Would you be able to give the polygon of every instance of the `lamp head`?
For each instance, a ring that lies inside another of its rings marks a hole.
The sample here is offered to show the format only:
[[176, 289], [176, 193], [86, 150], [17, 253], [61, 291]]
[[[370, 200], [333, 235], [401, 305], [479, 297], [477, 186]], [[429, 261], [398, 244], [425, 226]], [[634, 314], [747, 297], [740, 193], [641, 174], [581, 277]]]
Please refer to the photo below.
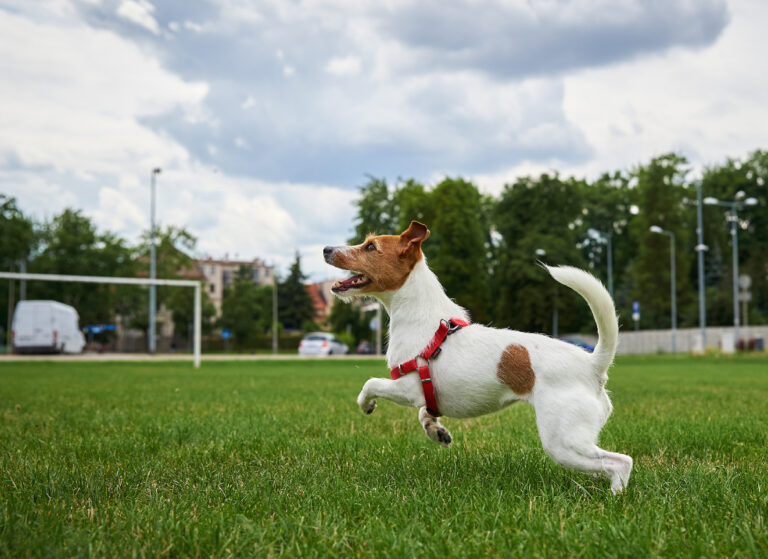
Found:
[[758, 202], [757, 198], [753, 197], [750, 197], [745, 200], [744, 199], [744, 204], [748, 206], [754, 206], [758, 204]]
[[656, 225], [653, 225], [649, 228], [651, 232], [660, 234], [664, 232], [664, 231], [661, 227]]
[[717, 205], [720, 201], [716, 198], [712, 197], [705, 197], [702, 202], [706, 205]]
[[161, 173], [161, 168], [157, 167], [152, 170], [152, 173], [156, 175]]

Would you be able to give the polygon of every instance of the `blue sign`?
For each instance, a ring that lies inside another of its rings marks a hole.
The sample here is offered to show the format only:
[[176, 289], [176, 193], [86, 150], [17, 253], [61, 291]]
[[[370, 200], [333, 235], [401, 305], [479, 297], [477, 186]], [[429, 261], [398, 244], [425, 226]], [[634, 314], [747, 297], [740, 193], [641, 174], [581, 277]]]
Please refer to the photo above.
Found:
[[222, 329], [221, 334], [221, 338], [225, 340], [227, 340], [231, 338], [231, 331], [228, 329]]
[[86, 325], [84, 328], [85, 331], [91, 334], [97, 334], [102, 332], [113, 331], [117, 330], [115, 324], [103, 324], [99, 325], [95, 324], [93, 325]]
[[632, 317], [634, 321], [639, 321], [640, 319], [640, 306], [638, 301], [634, 301], [632, 305]]

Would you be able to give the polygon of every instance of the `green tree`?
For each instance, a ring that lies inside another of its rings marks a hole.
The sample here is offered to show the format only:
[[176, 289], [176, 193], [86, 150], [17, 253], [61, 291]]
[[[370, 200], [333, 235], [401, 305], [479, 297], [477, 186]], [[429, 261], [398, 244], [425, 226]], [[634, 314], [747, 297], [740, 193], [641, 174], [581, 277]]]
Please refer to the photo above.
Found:
[[423, 185], [411, 179], [409, 179], [398, 186], [392, 194], [392, 202], [391, 207], [395, 209], [398, 213], [396, 226], [391, 232], [398, 234], [408, 229], [411, 221], [415, 220], [427, 224], [431, 224], [434, 219], [434, 208], [430, 202], [430, 195]]
[[[739, 211], [739, 275], [748, 274], [752, 280], [751, 290], [753, 297], [747, 322], [752, 323], [768, 323], [768, 285], [765, 272], [768, 265], [768, 151], [754, 151], [746, 160], [729, 159], [723, 164], [705, 169], [702, 179], [703, 195], [715, 197], [724, 200], [733, 200], [740, 191], [747, 197], [756, 197], [758, 202], [757, 206], [747, 206]], [[704, 230], [705, 242], [709, 247], [706, 257], [707, 279], [707, 320], [709, 324], [731, 325], [733, 320], [732, 281], [732, 269], [730, 225], [727, 221], [725, 208], [704, 206]]]
[[385, 180], [369, 177], [369, 181], [360, 188], [361, 196], [355, 203], [358, 209], [355, 227], [355, 235], [349, 240], [350, 244], [360, 244], [369, 233], [384, 234], [395, 234], [399, 219], [399, 212]]
[[[198, 278], [199, 272], [194, 265], [193, 254], [198, 239], [185, 228], [171, 225], [156, 231], [155, 245], [156, 251], [156, 277], [162, 279], [179, 279]], [[160, 286], [157, 289], [157, 302], [158, 308], [163, 305], [171, 311], [175, 330], [183, 339], [189, 339], [190, 326], [193, 322], [194, 305], [193, 294], [189, 288]], [[137, 248], [137, 263], [140, 275], [149, 275], [150, 246], [150, 231], [145, 231], [142, 235], [141, 243]], [[201, 319], [203, 332], [208, 333], [212, 330], [215, 308], [206, 291], [201, 291]], [[142, 290], [143, 302], [134, 314], [132, 324], [147, 331], [148, 325], [148, 290]]]
[[680, 326], [694, 325], [698, 322], [693, 295], [696, 291], [692, 281], [692, 264], [695, 224], [695, 208], [685, 206], [686, 200], [695, 198], [693, 191], [685, 181], [687, 170], [685, 158], [675, 154], [667, 154], [652, 159], [647, 165], [638, 167], [633, 173], [637, 180], [637, 198], [640, 211], [629, 227], [635, 240], [637, 253], [631, 264], [632, 287], [631, 296], [641, 304], [642, 327], [668, 328], [670, 324], [671, 307], [670, 290], [670, 241], [668, 237], [650, 232], [650, 226], [656, 225], [675, 234], [678, 313]]
[[271, 326], [272, 314], [272, 286], [259, 286], [253, 281], [251, 271], [243, 265], [239, 270], [231, 286], [226, 288], [222, 304], [222, 315], [219, 322], [222, 328], [231, 330], [235, 347], [239, 349], [253, 349], [256, 345], [256, 338], [269, 330]]
[[[497, 205], [494, 217], [496, 228], [501, 236], [495, 298], [495, 317], [497, 325], [514, 327], [522, 330], [551, 332], [553, 310], [557, 305], [560, 331], [578, 330], [588, 323], [584, 304], [570, 290], [558, 287], [545, 271], [534, 264], [538, 258], [549, 264], [583, 266], [583, 260], [576, 247], [582, 235], [582, 215], [584, 183], [573, 179], [562, 180], [558, 175], [542, 174], [539, 178], [525, 177], [505, 186]], [[545, 256], [537, 256], [537, 250], [545, 250]]]
[[314, 319], [314, 304], [304, 285], [305, 276], [301, 270], [300, 256], [297, 252], [289, 273], [285, 280], [278, 285], [278, 313], [280, 322], [286, 330], [300, 330], [305, 321], [310, 321]]
[[18, 207], [14, 198], [0, 194], [0, 240], [0, 268], [7, 270], [12, 264], [28, 257], [32, 250], [35, 240], [35, 234], [33, 223], [22, 212]]
[[[18, 207], [14, 198], [0, 194], [0, 269], [10, 271], [18, 271], [15, 263], [28, 258], [33, 249], [36, 238], [34, 227], [30, 219], [26, 218]], [[0, 315], [5, 319], [0, 326], [0, 345], [5, 343], [5, 332], [6, 324], [10, 323], [12, 310], [9, 305], [8, 297], [9, 293], [7, 286], [9, 282], [3, 280], [0, 284]], [[18, 283], [15, 282], [14, 298], [18, 297]]]
[[636, 241], [630, 233], [630, 225], [635, 218], [638, 210], [637, 201], [637, 190], [630, 187], [632, 177], [625, 173], [617, 171], [612, 174], [606, 173], [591, 184], [585, 184], [583, 191], [584, 206], [581, 217], [577, 219], [579, 226], [577, 230], [582, 239], [579, 244], [584, 258], [593, 273], [608, 285], [607, 245], [590, 236], [588, 230], [593, 229], [611, 236], [613, 267], [614, 299], [619, 315], [627, 319], [619, 321], [622, 325], [631, 327], [631, 306], [632, 300], [630, 294], [631, 283], [628, 274], [629, 265], [635, 254]]
[[[67, 209], [43, 226], [40, 233], [41, 251], [30, 261], [29, 270], [38, 273], [107, 276], [135, 276], [136, 268], [132, 250], [124, 240], [111, 233], [98, 234], [92, 221], [78, 210]], [[112, 322], [116, 312], [130, 312], [135, 309], [139, 289], [126, 286], [74, 283], [30, 282], [28, 289], [29, 299], [52, 299], [71, 305], [79, 312], [82, 324]]]
[[476, 186], [460, 178], [446, 178], [430, 192], [430, 206], [435, 215], [429, 226], [431, 233], [430, 238], [422, 245], [430, 266], [437, 275], [449, 296], [468, 309], [476, 322], [486, 322], [489, 317], [490, 285], [489, 270], [487, 264], [486, 230], [483, 221], [482, 199]]
[[[369, 326], [375, 311], [363, 312], [359, 303], [348, 303], [337, 299], [334, 303], [331, 310], [328, 321], [332, 331], [337, 334], [348, 333], [354, 338], [355, 345], [362, 340], [367, 340], [372, 341], [372, 332]], [[355, 347], [350, 347], [350, 351], [354, 351]]]

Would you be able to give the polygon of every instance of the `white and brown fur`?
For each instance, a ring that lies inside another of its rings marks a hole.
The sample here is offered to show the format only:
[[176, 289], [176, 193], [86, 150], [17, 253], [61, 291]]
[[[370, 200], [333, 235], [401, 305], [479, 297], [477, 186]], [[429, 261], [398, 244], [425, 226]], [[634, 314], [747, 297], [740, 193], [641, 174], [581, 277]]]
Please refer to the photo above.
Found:
[[[610, 479], [612, 492], [618, 493], [626, 487], [633, 465], [632, 457], [597, 447], [598, 435], [613, 409], [605, 389], [607, 370], [613, 361], [618, 339], [618, 326], [613, 301], [601, 282], [588, 273], [572, 267], [545, 267], [554, 279], [578, 292], [588, 302], [597, 324], [599, 340], [592, 354], [571, 344], [543, 335], [472, 324], [447, 340], [439, 357], [429, 363], [440, 412], [447, 417], [466, 418], [494, 412], [521, 400], [534, 406], [539, 434], [545, 451], [559, 464], [577, 470], [605, 476]], [[342, 299], [365, 295], [374, 297], [383, 303], [390, 316], [389, 345], [386, 357], [390, 368], [413, 358], [430, 342], [441, 320], [453, 318], [468, 320], [468, 312], [448, 298], [434, 273], [428, 267], [420, 246], [429, 235], [427, 226], [414, 221], [402, 235], [370, 236], [358, 246], [324, 247], [326, 262], [339, 268], [356, 272], [356, 279], [337, 283], [333, 290]], [[412, 372], [396, 380], [373, 378], [366, 382], [357, 400], [362, 412], [369, 414], [374, 411], [377, 398], [385, 398], [401, 405], [419, 408], [419, 420], [430, 439], [448, 447], [452, 435], [427, 410], [419, 376]]]

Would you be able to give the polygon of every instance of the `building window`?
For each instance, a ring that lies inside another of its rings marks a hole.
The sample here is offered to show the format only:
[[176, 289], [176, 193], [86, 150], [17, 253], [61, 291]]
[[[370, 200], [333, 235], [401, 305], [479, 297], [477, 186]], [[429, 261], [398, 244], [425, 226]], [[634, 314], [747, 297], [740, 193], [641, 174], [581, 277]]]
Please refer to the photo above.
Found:
[[232, 274], [230, 270], [225, 270], [223, 273], [223, 283], [225, 287], [228, 287], [231, 283], [232, 278]]
[[210, 293], [214, 293], [215, 291], [215, 284], [210, 284], [209, 287], [209, 291]]
[[258, 269], [254, 269], [252, 270], [253, 280], [254, 282], [258, 282], [259, 280], [259, 271]]

